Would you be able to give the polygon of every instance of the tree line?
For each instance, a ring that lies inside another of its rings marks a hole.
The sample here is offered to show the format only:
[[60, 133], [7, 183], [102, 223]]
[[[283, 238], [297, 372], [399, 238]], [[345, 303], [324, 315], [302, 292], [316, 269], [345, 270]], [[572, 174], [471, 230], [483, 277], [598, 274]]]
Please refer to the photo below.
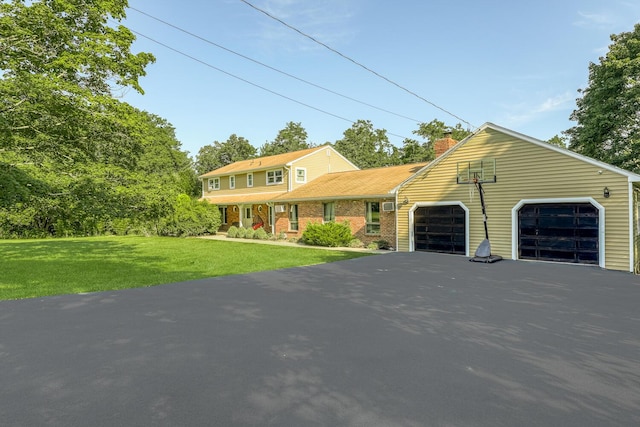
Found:
[[[315, 146], [300, 123], [290, 122], [269, 142], [257, 148], [243, 137], [233, 134], [227, 140], [203, 146], [193, 160], [181, 147], [172, 125], [159, 116], [135, 108], [117, 99], [113, 94], [125, 87], [143, 93], [138, 79], [146, 74], [145, 67], [156, 60], [151, 53], [132, 53], [130, 49], [135, 37], [127, 27], [109, 25], [109, 20], [119, 21], [125, 17], [127, 0], [8, 0], [0, 3], [0, 238], [92, 235], [109, 233], [126, 234], [194, 235], [217, 230], [220, 221], [217, 207], [198, 201], [200, 190], [197, 176], [238, 160], [283, 153]], [[571, 116], [577, 125], [548, 141], [639, 174], [640, 167], [640, 23], [631, 31], [612, 36], [609, 51], [599, 62], [589, 64], [589, 80]], [[417, 124], [415, 139], [406, 139], [400, 148], [391, 144], [384, 129], [376, 129], [369, 120], [357, 120], [338, 141], [328, 142], [360, 168], [368, 168], [428, 161], [433, 158], [433, 143], [449, 128], [454, 139], [461, 140], [471, 132], [458, 124], [451, 127], [438, 120]]]
[[218, 229], [219, 214], [216, 208], [196, 200], [197, 181], [191, 160], [181, 148], [173, 128], [166, 120], [117, 100], [112, 93], [115, 88], [131, 88], [142, 93], [138, 80], [145, 75], [144, 67], [156, 60], [151, 53], [132, 53], [129, 48], [135, 37], [125, 26], [107, 26], [108, 19], [121, 20], [125, 15], [126, 0], [59, 1], [53, 0], [29, 1], [13, 0], [0, 3], [0, 225], [0, 238], [92, 235], [108, 233], [124, 234], [129, 232], [172, 235], [197, 234]]
[[434, 158], [434, 142], [444, 136], [446, 132], [451, 132], [452, 138], [459, 141], [471, 134], [470, 130], [464, 129], [460, 123], [452, 127], [439, 120], [435, 119], [428, 123], [419, 123], [413, 132], [419, 139], [406, 138], [400, 148], [390, 142], [385, 129], [375, 129], [370, 120], [359, 120], [343, 132], [343, 138], [336, 141], [317, 144], [309, 141], [308, 134], [300, 122], [289, 122], [278, 133], [274, 140], [263, 144], [259, 149], [253, 146], [246, 138], [233, 134], [225, 141], [215, 141], [211, 144], [201, 147], [195, 158], [194, 166], [197, 174], [201, 175], [234, 162], [251, 158], [269, 156], [310, 148], [319, 145], [331, 144], [334, 148], [361, 169], [398, 165], [411, 163], [428, 162]]

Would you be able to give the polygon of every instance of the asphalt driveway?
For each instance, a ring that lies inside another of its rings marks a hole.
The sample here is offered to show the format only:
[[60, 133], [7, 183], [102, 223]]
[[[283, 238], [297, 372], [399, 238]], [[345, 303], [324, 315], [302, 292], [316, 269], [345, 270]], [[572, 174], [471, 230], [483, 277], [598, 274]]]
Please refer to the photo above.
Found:
[[506, 261], [489, 265], [468, 262], [465, 257], [423, 253], [394, 253], [329, 264], [113, 292], [0, 302], [0, 426], [540, 426], [640, 426], [640, 278], [629, 274], [578, 266]]

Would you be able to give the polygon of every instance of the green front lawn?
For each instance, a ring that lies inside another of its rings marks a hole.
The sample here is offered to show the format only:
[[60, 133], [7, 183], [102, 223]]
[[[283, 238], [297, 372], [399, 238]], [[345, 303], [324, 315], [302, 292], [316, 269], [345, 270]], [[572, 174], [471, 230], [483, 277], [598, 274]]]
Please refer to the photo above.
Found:
[[368, 255], [364, 253], [336, 251], [210, 240], [151, 237], [131, 237], [127, 236], [44, 240], [0, 240], [0, 300], [26, 298], [75, 293], [103, 291], [148, 286], [211, 277], [245, 273], [316, 264], [349, 259]]

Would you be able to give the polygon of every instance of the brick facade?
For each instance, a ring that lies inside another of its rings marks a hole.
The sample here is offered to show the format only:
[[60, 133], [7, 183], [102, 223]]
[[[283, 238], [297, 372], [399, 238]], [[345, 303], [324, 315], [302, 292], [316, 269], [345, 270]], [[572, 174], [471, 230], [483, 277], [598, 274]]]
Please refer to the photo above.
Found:
[[[375, 202], [379, 202], [381, 209], [383, 201], [394, 201], [373, 199], [371, 200], [341, 200], [335, 201], [335, 222], [339, 222], [349, 221], [353, 236], [362, 241], [365, 246], [375, 241], [386, 240], [390, 245], [395, 247], [395, 239], [396, 220], [395, 212], [380, 212], [380, 234], [370, 235], [366, 234], [366, 202], [370, 201]], [[276, 213], [276, 225], [275, 230], [277, 234], [284, 232], [288, 238], [300, 238], [305, 229], [309, 223], [323, 223], [323, 202], [298, 202], [298, 211], [299, 231], [293, 231], [289, 230], [289, 212], [290, 204], [286, 205], [287, 213]]]

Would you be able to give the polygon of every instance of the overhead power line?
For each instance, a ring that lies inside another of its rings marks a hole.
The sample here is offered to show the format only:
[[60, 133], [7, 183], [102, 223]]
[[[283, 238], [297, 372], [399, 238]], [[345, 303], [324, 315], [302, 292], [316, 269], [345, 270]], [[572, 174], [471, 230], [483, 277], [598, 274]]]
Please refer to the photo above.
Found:
[[416, 123], [422, 122], [420, 120], [409, 117], [371, 104], [351, 97], [298, 77], [257, 60], [216, 43], [208, 39], [198, 35], [148, 13], [134, 7], [129, 7], [129, 9], [133, 10], [154, 20], [161, 23], [218, 48], [242, 58], [264, 67], [288, 77], [330, 93], [371, 108], [409, 120]]
[[369, 72], [406, 92], [451, 116], [473, 128], [477, 128], [467, 121], [429, 100], [390, 79], [335, 49], [307, 34], [297, 28], [278, 18], [267, 11], [258, 7], [246, 0], [239, 0], [259, 12], [278, 22], [301, 35], [320, 45], [343, 58], [364, 69]]
[[[179, 50], [139, 32], [129, 27], [129, 30], [135, 34], [174, 52], [194, 61], [213, 69], [235, 79], [236, 79], [267, 92], [290, 101], [319, 112], [353, 124], [357, 123], [352, 120], [330, 112], [308, 104], [272, 90], [231, 73], [206, 62], [184, 52]], [[387, 134], [399, 138], [408, 139], [410, 138], [387, 131]]]

